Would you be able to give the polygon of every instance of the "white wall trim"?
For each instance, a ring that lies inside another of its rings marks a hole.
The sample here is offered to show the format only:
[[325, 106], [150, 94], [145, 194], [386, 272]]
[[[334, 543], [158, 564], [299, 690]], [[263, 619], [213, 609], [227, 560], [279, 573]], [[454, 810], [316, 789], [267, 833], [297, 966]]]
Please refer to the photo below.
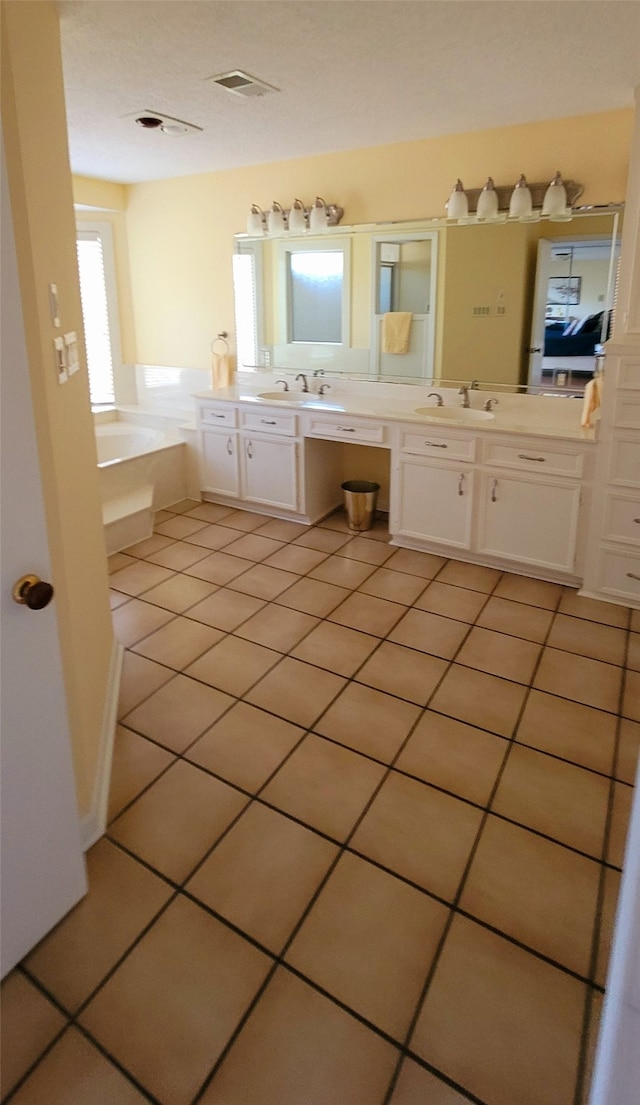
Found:
[[106, 831], [109, 790], [114, 740], [117, 722], [117, 712], [124, 651], [124, 646], [114, 639], [108, 679], [95, 780], [90, 810], [80, 819], [81, 839], [83, 850], [87, 851]]

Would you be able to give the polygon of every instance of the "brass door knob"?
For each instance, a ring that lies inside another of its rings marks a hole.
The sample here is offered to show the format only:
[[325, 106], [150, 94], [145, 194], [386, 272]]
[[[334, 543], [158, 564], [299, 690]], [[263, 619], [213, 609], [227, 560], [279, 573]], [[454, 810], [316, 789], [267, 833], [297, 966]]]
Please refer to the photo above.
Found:
[[53, 587], [50, 583], [40, 580], [35, 574], [27, 574], [15, 582], [12, 593], [14, 601], [20, 604], [24, 604], [33, 610], [40, 610], [47, 606], [53, 597], [54, 591]]

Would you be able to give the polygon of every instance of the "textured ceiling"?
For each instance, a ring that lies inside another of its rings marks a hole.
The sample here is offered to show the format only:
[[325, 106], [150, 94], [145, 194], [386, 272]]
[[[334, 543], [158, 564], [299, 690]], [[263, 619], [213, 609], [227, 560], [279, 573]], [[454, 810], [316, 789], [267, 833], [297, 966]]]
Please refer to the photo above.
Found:
[[[640, 0], [298, 0], [59, 0], [71, 163], [73, 172], [125, 183], [164, 178], [284, 159], [632, 106], [634, 85], [640, 85]], [[280, 91], [262, 98], [240, 99], [206, 79], [237, 67], [277, 87]], [[138, 127], [130, 116], [146, 108], [196, 124], [203, 131], [176, 138]]]

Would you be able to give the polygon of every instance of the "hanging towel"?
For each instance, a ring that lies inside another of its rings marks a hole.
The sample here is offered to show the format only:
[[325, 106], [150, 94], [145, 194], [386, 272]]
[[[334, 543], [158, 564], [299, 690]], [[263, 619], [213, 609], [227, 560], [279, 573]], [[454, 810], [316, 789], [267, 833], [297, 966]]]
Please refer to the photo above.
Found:
[[409, 349], [411, 323], [413, 316], [411, 312], [392, 312], [383, 314], [382, 333], [382, 353], [399, 354], [406, 354]]
[[588, 381], [584, 393], [581, 426], [584, 428], [592, 428], [593, 424], [592, 419], [601, 404], [602, 377], [595, 377]]
[[226, 353], [212, 353], [212, 388], [219, 388], [229, 387], [233, 381], [233, 366], [231, 356]]

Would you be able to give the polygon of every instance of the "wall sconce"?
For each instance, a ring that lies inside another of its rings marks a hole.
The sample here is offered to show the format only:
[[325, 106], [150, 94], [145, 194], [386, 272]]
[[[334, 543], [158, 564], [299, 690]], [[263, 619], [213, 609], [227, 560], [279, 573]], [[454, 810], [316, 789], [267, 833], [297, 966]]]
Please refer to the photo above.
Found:
[[247, 218], [247, 234], [251, 236], [258, 236], [266, 233], [266, 215], [258, 205], [254, 204], [251, 207], [250, 212]]
[[252, 205], [247, 220], [247, 235], [251, 237], [260, 236], [264, 234], [281, 235], [286, 233], [301, 234], [309, 230], [313, 232], [321, 232], [340, 223], [344, 213], [343, 208], [334, 204], [328, 204], [320, 197], [316, 197], [315, 202], [308, 210], [300, 199], [296, 199], [290, 209], [285, 209], [275, 200], [268, 212], [264, 212], [256, 203]]
[[498, 199], [498, 195], [492, 178], [488, 177], [487, 181], [482, 190], [478, 199], [476, 214], [477, 219], [482, 220], [489, 220], [497, 218], [499, 206]]
[[514, 187], [509, 206], [509, 217], [522, 219], [531, 217], [533, 210], [531, 191], [528, 186], [525, 176], [522, 174]]
[[301, 200], [296, 199], [293, 204], [289, 212], [288, 223], [288, 229], [291, 234], [296, 234], [305, 233], [308, 228], [308, 218], [307, 211]]
[[274, 201], [272, 206], [267, 215], [267, 226], [269, 234], [280, 234], [286, 232], [288, 228], [288, 224], [286, 212], [278, 202]]
[[566, 189], [560, 173], [558, 170], [549, 185], [546, 191], [542, 207], [542, 214], [547, 215], [552, 219], [555, 217], [562, 217], [566, 216], [567, 208], [567, 198]]
[[446, 206], [447, 212], [447, 217], [451, 219], [462, 219], [467, 217], [469, 212], [468, 199], [462, 183], [459, 178], [451, 193]]

